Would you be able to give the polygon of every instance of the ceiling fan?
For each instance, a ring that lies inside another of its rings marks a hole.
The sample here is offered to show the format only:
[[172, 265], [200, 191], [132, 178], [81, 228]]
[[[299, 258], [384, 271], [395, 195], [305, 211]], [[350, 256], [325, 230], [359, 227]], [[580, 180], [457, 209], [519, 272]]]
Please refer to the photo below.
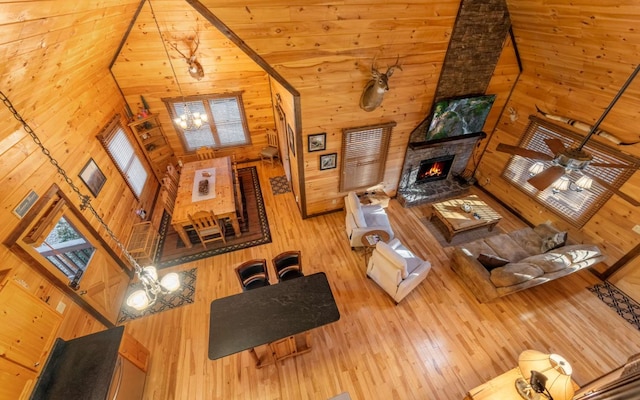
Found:
[[599, 178], [584, 171], [588, 167], [614, 168], [625, 169], [640, 169], [640, 165], [614, 164], [592, 162], [593, 156], [582, 148], [597, 130], [599, 125], [640, 70], [640, 63], [622, 87], [599, 119], [592, 127], [587, 135], [577, 147], [566, 147], [560, 139], [554, 138], [548, 138], [544, 140], [552, 155], [538, 151], [501, 143], [496, 147], [497, 151], [536, 160], [552, 162], [552, 166], [531, 177], [527, 182], [540, 191], [544, 190], [566, 174], [575, 171], [579, 171], [584, 175], [596, 182], [603, 187], [635, 206], [640, 206], [640, 202], [636, 200]]

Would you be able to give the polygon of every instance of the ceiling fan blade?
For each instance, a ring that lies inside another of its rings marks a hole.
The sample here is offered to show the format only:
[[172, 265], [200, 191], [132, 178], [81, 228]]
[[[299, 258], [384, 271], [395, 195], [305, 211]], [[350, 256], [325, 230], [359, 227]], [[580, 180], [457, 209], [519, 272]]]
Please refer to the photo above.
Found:
[[620, 164], [597, 163], [589, 163], [589, 166], [599, 167], [610, 168], [631, 169], [639, 169], [640, 167], [640, 166], [636, 165]]
[[560, 139], [554, 138], [548, 138], [544, 140], [546, 144], [553, 154], [557, 154], [563, 152], [566, 148], [565, 146]]
[[549, 168], [534, 176], [530, 178], [527, 182], [533, 186], [537, 189], [541, 191], [545, 189], [552, 184], [558, 179], [565, 174], [565, 168], [557, 165]]
[[624, 200], [635, 206], [640, 206], [640, 202], [636, 200], [628, 195], [615, 188], [606, 182], [601, 179], [589, 174], [585, 174], [583, 170], [583, 174], [587, 176], [600, 185], [606, 189], [614, 193], [620, 197]]
[[504, 152], [509, 154], [521, 156], [527, 158], [546, 161], [550, 161], [554, 159], [554, 157], [544, 153], [515, 146], [509, 145], [500, 142], [496, 148], [496, 151]]

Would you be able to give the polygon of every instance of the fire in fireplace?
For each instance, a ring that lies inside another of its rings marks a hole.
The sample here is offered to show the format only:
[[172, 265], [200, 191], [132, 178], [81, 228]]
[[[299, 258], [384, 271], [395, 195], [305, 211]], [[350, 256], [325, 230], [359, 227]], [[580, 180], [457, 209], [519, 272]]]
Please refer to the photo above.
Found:
[[446, 179], [453, 163], [454, 155], [448, 155], [421, 161], [415, 183], [420, 184], [437, 180]]

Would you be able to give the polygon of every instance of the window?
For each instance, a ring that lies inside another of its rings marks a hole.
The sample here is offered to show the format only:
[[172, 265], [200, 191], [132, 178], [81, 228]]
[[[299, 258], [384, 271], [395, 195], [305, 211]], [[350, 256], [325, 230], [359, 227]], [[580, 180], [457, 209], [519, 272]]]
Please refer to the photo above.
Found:
[[200, 129], [185, 131], [176, 126], [177, 131], [180, 135], [186, 151], [191, 152], [201, 147], [219, 148], [243, 145], [250, 143], [250, 139], [243, 107], [241, 93], [221, 96], [213, 95], [202, 97], [191, 97], [184, 101], [184, 99], [163, 99], [173, 120], [184, 112], [185, 103], [192, 113], [196, 112], [207, 115], [207, 120]]
[[[518, 188], [575, 226], [582, 227], [602, 206], [612, 196], [612, 192], [603, 187], [594, 180], [590, 189], [581, 191], [567, 190], [554, 193], [551, 186], [540, 192], [526, 181], [531, 177], [529, 169], [537, 160], [516, 156], [512, 156], [501, 176], [511, 182]], [[566, 147], [577, 147], [583, 138], [573, 132], [531, 115], [529, 124], [519, 144], [520, 147], [552, 155], [544, 140], [548, 138], [556, 138], [561, 140]], [[618, 164], [627, 164], [636, 163], [631, 158], [592, 139], [582, 148], [593, 156], [593, 163]], [[634, 169], [596, 167], [592, 166], [585, 170], [590, 175], [601, 180], [617, 189], [619, 189], [633, 173]], [[582, 174], [578, 171], [573, 171], [568, 174], [571, 181], [576, 182]], [[545, 168], [551, 166], [552, 162], [543, 162]], [[571, 188], [575, 190], [575, 183], [571, 183]]]
[[341, 172], [342, 179], [341, 180], [340, 190], [344, 192], [373, 186], [379, 183], [383, 180], [387, 152], [391, 131], [396, 124], [396, 122], [386, 124], [360, 128], [348, 129], [344, 129], [343, 138]]
[[55, 225], [41, 244], [35, 250], [47, 259], [70, 280], [77, 282], [85, 271], [90, 260], [95, 251], [95, 247], [88, 242], [66, 218], [62, 216]]
[[99, 138], [106, 150], [121, 173], [137, 198], [139, 198], [147, 180], [148, 174], [139, 158], [136, 154], [133, 145], [119, 121], [119, 116], [116, 116], [103, 131]]

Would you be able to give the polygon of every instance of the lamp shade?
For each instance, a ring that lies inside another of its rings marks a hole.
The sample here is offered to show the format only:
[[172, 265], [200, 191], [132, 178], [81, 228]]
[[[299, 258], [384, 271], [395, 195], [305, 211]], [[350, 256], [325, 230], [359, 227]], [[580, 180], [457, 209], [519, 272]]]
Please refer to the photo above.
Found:
[[581, 190], [587, 190], [591, 188], [593, 182], [592, 179], [584, 175], [582, 175], [575, 183], [577, 187]]
[[566, 400], [571, 399], [574, 393], [574, 388], [571, 379], [572, 368], [568, 362], [561, 356], [557, 354], [547, 354], [534, 350], [525, 350], [519, 355], [518, 364], [521, 373], [525, 380], [529, 381], [531, 377], [531, 371], [537, 371], [547, 376], [546, 387], [554, 400]]
[[133, 292], [127, 299], [127, 305], [137, 310], [141, 310], [145, 308], [149, 305], [149, 298], [145, 290], [140, 289]]
[[563, 373], [557, 369], [553, 368], [543, 373], [547, 378], [546, 387], [554, 400], [565, 400], [572, 399], [574, 394], [574, 390], [570, 375]]
[[563, 175], [563, 176], [556, 180], [552, 185], [553, 188], [559, 191], [564, 191], [568, 189], [569, 187], [571, 182], [569, 178], [565, 175]]
[[544, 168], [544, 164], [543, 163], [538, 161], [539, 162], [535, 162], [529, 169], [529, 172], [531, 176], [537, 175], [538, 173], [542, 172]]
[[172, 292], [176, 290], [180, 287], [180, 282], [179, 277], [177, 273], [169, 273], [162, 277], [162, 278], [160, 282], [160, 285], [165, 289], [170, 292]]

